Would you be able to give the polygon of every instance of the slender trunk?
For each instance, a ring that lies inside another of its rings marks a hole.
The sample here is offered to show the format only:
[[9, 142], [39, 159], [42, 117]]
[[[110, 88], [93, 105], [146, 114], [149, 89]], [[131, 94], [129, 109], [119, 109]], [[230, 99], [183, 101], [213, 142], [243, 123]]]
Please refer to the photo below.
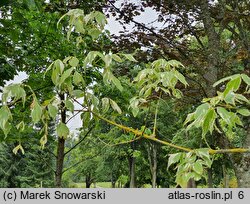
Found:
[[208, 186], [209, 188], [213, 188], [213, 179], [212, 175], [213, 171], [212, 173], [212, 168], [208, 169]]
[[225, 166], [225, 165], [222, 166], [223, 172], [223, 188], [229, 188], [229, 175], [227, 174], [227, 170]]
[[[129, 188], [136, 188], [136, 180], [135, 165], [135, 157], [133, 155], [129, 154], [128, 156], [129, 168]], [[135, 148], [135, 142], [132, 142], [131, 144], [131, 148], [134, 152]]]
[[[55, 184], [57, 188], [63, 187], [62, 186], [62, 181], [63, 169], [64, 161], [65, 143], [65, 139], [63, 138], [58, 138], [57, 151], [56, 167], [55, 178]], [[62, 102], [61, 103], [61, 122], [65, 124], [66, 124], [66, 111], [64, 107], [64, 94], [61, 94], [59, 95]]]
[[157, 186], [157, 181], [156, 183], [157, 177], [157, 146], [153, 143], [149, 143], [149, 145], [147, 149], [148, 152], [149, 166], [150, 164], [151, 179], [152, 188], [156, 188]]
[[113, 174], [113, 170], [111, 173], [111, 188], [115, 188], [116, 180], [115, 181]]
[[135, 175], [135, 158], [133, 156], [129, 156], [129, 164], [130, 176], [130, 180], [129, 187], [132, 188], [136, 188]]
[[196, 186], [197, 188], [196, 183], [194, 179], [191, 179], [188, 181], [187, 188], [196, 188]]
[[63, 171], [64, 155], [65, 141], [66, 140], [62, 138], [58, 138], [57, 154], [56, 167], [56, 187], [58, 188], [62, 187], [62, 179]]
[[92, 184], [91, 173], [90, 172], [86, 174], [85, 180], [86, 184], [86, 188], [90, 188], [91, 184]]

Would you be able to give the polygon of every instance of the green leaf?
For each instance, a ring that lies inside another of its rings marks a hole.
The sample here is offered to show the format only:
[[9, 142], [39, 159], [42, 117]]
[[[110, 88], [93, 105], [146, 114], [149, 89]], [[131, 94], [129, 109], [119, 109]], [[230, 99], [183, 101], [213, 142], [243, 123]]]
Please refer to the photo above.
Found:
[[246, 102], [248, 105], [250, 102], [246, 97], [241, 94], [235, 94], [235, 98], [238, 102], [243, 103], [241, 102]]
[[42, 136], [40, 140], [41, 148], [44, 149], [46, 142], [47, 144], [48, 139], [47, 138], [47, 134], [44, 134], [43, 137]]
[[112, 62], [112, 56], [110, 52], [109, 54], [105, 55], [103, 59], [104, 59], [105, 65], [106, 68], [110, 67], [110, 66]]
[[177, 173], [176, 178], [176, 180], [175, 180], [177, 184], [181, 186], [182, 188], [186, 188], [189, 180], [190, 180], [192, 174], [190, 173], [192, 172], [186, 172], [182, 174], [178, 173], [180, 174]]
[[18, 154], [16, 153], [20, 150], [22, 153], [23, 155], [25, 153], [23, 147], [22, 148], [21, 144], [17, 145], [13, 150], [13, 153], [16, 154]]
[[234, 92], [230, 91], [226, 96], [224, 99], [224, 101], [228, 104], [236, 105], [235, 104], [235, 100], [236, 94]]
[[51, 104], [48, 105], [48, 110], [49, 114], [53, 120], [54, 119], [55, 119], [57, 115], [58, 111], [58, 108], [55, 106]]
[[249, 77], [245, 74], [241, 74], [241, 76], [244, 82], [249, 86], [250, 86], [250, 77]]
[[56, 87], [59, 83], [60, 77], [60, 69], [58, 68], [54, 69], [53, 69], [51, 76], [51, 79], [55, 86], [56, 84]]
[[34, 97], [33, 103], [31, 105], [31, 109], [32, 109], [31, 113], [32, 121], [35, 123], [39, 122], [42, 116], [42, 108], [38, 102], [39, 101], [35, 98]]
[[74, 113], [74, 105], [71, 100], [67, 99], [65, 101], [65, 105], [68, 110], [72, 113]]
[[109, 102], [109, 98], [102, 98], [102, 107], [103, 113], [106, 113], [109, 109], [110, 103]]
[[116, 102], [111, 99], [108, 100], [110, 100], [110, 104], [112, 108], [120, 114], [122, 113], [121, 109], [120, 108], [117, 104]]
[[150, 96], [152, 93], [152, 87], [149, 87], [144, 93], [144, 97], [146, 98]]
[[73, 96], [77, 98], [79, 98], [83, 97], [85, 93], [81, 90], [73, 90], [72, 93]]
[[60, 85], [65, 82], [66, 79], [71, 76], [71, 74], [74, 69], [74, 67], [71, 68], [66, 70], [62, 75], [60, 79], [59, 84]]
[[75, 72], [73, 76], [73, 81], [75, 85], [79, 85], [80, 83], [84, 84], [82, 85], [85, 86], [85, 82], [81, 74], [76, 71]]
[[11, 98], [15, 98], [12, 100], [15, 102], [20, 99], [22, 99], [23, 105], [25, 104], [26, 94], [26, 93], [23, 88], [22, 88], [20, 84], [11, 84], [7, 86], [3, 89], [2, 100], [2, 101], [5, 105]]
[[75, 22], [74, 24], [75, 26], [75, 31], [80, 33], [85, 34], [85, 32], [83, 20], [78, 18]]
[[184, 67], [184, 65], [180, 62], [176, 60], [170, 60], [166, 62], [172, 67], [176, 68], [180, 67]]
[[169, 65], [165, 59], [159, 59], [152, 62], [152, 68], [153, 68], [159, 71], [161, 70], [161, 68], [165, 70], [168, 70], [169, 69]]
[[91, 116], [90, 112], [85, 112], [81, 114], [82, 124], [83, 122], [83, 127], [86, 128], [88, 127], [91, 120]]
[[120, 63], [124, 62], [123, 61], [117, 54], [112, 54], [112, 58], [116, 61]]
[[203, 167], [201, 163], [198, 161], [200, 160], [196, 161], [193, 165], [193, 169], [197, 174], [202, 175], [203, 173]]
[[119, 79], [116, 78], [110, 71], [106, 69], [107, 70], [104, 70], [103, 76], [103, 80], [105, 84], [109, 84], [111, 81], [116, 87], [117, 88], [122, 92], [123, 90], [123, 88], [119, 80]]
[[138, 108], [139, 102], [139, 101], [137, 97], [133, 97], [131, 100], [130, 98], [130, 102], [129, 109], [132, 109], [132, 113], [135, 118], [139, 112], [139, 106]]
[[24, 131], [25, 127], [24, 121], [21, 121], [20, 123], [16, 125], [16, 128], [21, 131]]
[[54, 62], [55, 69], [59, 70], [59, 73], [62, 74], [64, 70], [64, 65], [62, 61], [58, 59]]
[[189, 115], [188, 113], [186, 120], [184, 122], [184, 126], [188, 123], [194, 120], [195, 118], [195, 113], [190, 113]]
[[66, 139], [68, 137], [69, 133], [70, 132], [68, 127], [64, 123], [60, 122], [57, 126], [56, 131], [59, 138], [62, 138]]
[[96, 19], [97, 23], [102, 27], [100, 28], [104, 28], [104, 26], [105, 26], [107, 22], [106, 17], [103, 13], [98, 11], [94, 11], [95, 21]]
[[193, 121], [192, 123], [188, 125], [186, 129], [187, 131], [193, 127], [194, 126], [198, 128], [199, 127], [201, 127], [204, 121], [204, 119], [207, 114], [209, 109], [210, 109], [210, 105], [207, 103], [205, 103], [197, 107], [196, 111], [192, 114], [192, 113], [188, 115], [188, 116], [184, 123], [185, 125], [189, 122]]
[[132, 113], [135, 118], [137, 116], [139, 112], [139, 109], [140, 108], [136, 107], [132, 109]]
[[0, 127], [3, 131], [5, 135], [5, 138], [9, 132], [11, 128], [11, 126], [9, 122], [10, 121], [12, 120], [12, 115], [8, 107], [9, 106], [5, 106], [5, 105], [1, 107], [0, 112]]
[[229, 92], [237, 91], [239, 89], [241, 82], [241, 78], [240, 76], [238, 77], [233, 79], [227, 83], [226, 88], [223, 94], [224, 94], [225, 98]]
[[86, 67], [91, 64], [92, 64], [96, 57], [99, 56], [104, 62], [104, 57], [102, 53], [97, 51], [90, 51], [84, 60], [83, 65], [84, 63], [85, 68]]
[[69, 61], [70, 66], [75, 67], [77, 67], [78, 63], [79, 65], [79, 61], [76, 57], [72, 57]]
[[175, 69], [174, 73], [176, 77], [181, 83], [185, 85], [185, 88], [188, 84], [184, 76], [176, 70]]
[[205, 158], [210, 159], [209, 150], [209, 148], [199, 148], [201, 149], [196, 149], [195, 151], [196, 155], [203, 159]]
[[179, 162], [183, 154], [184, 153], [174, 153], [176, 154], [172, 154], [169, 156], [168, 163], [168, 167], [167, 167], [168, 169], [171, 165]]
[[240, 118], [234, 113], [234, 116], [232, 118], [232, 123], [237, 123], [235, 124], [239, 125], [243, 127], [244, 126]]
[[111, 79], [113, 83], [116, 87], [117, 89], [118, 87], [119, 91], [121, 91], [122, 93], [123, 89], [123, 88], [119, 80], [119, 79], [114, 76], [111, 78]]
[[221, 107], [217, 107], [217, 112], [224, 121], [228, 124], [229, 124], [232, 122], [230, 121], [231, 119], [230, 111], [229, 113], [225, 108]]
[[250, 111], [247, 109], [241, 108], [243, 109], [238, 109], [237, 112], [242, 115], [245, 116], [250, 116]]
[[237, 78], [241, 75], [239, 74], [234, 74], [236, 75], [229, 76], [221, 79], [215, 83], [214, 82], [213, 87], [215, 87], [221, 83], [223, 83], [223, 82]]
[[130, 61], [134, 62], [138, 62], [137, 61], [133, 56], [134, 55], [128, 54], [119, 54], [123, 56]]
[[92, 28], [94, 29], [90, 29], [89, 28], [88, 33], [92, 38], [94, 40], [95, 40], [102, 34], [101, 30], [100, 30], [96, 28]]
[[203, 138], [207, 133], [209, 131], [210, 131], [211, 135], [214, 128], [214, 125], [216, 117], [216, 113], [214, 109], [209, 109], [209, 110], [206, 115], [203, 123], [202, 130], [202, 134]]

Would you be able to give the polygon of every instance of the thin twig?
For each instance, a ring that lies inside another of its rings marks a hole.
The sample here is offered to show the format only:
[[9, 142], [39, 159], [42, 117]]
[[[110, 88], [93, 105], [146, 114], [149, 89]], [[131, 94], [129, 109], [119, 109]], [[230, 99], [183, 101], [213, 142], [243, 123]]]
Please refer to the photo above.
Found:
[[64, 156], [71, 152], [72, 150], [76, 148], [79, 144], [83, 142], [92, 130], [93, 130], [94, 126], [94, 125], [91, 127], [90, 128], [88, 131], [79, 142], [78, 142], [71, 148], [65, 153], [64, 152]]

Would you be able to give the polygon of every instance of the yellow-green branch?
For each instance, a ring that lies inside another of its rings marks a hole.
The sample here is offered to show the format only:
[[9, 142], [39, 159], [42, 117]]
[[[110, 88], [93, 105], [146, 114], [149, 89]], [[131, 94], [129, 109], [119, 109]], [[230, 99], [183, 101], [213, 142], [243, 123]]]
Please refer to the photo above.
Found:
[[[123, 130], [127, 132], [130, 132], [134, 134], [138, 137], [142, 137], [149, 140], [162, 144], [168, 146], [173, 147], [173, 148], [188, 152], [194, 151], [194, 150], [189, 148], [173, 144], [169, 142], [158, 139], [156, 137], [146, 134], [141, 131], [140, 131], [137, 129], [133, 129], [133, 128], [122, 125], [115, 122], [97, 114], [93, 112], [91, 112], [93, 115], [102, 120]], [[216, 150], [212, 149], [209, 149], [209, 153], [211, 154], [226, 153], [250, 153], [250, 149], [240, 148], [234, 148], [232, 149], [220, 149]]]

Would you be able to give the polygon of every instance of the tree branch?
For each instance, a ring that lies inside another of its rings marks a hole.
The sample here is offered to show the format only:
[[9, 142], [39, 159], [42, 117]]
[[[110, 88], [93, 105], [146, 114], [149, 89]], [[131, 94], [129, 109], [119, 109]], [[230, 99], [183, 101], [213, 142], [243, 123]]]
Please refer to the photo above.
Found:
[[[126, 126], [124, 126], [113, 121], [107, 119], [93, 112], [90, 112], [98, 118], [104, 121], [128, 132], [132, 132], [133, 133], [137, 136], [140, 137], [144, 137], [144, 138], [155, 142], [181, 150], [187, 152], [191, 152], [196, 150], [185, 147], [173, 144], [169, 142], [164, 141], [146, 134], [142, 134], [142, 132]], [[250, 153], [250, 149], [240, 148], [233, 148], [231, 149], [220, 149], [216, 150], [212, 149], [209, 149], [209, 153], [211, 154], [226, 153]]]
[[160, 39], [166, 43], [174, 47], [178, 50], [180, 54], [188, 60], [190, 60], [188, 56], [185, 53], [185, 52], [178, 47], [173, 43], [170, 41], [169, 41], [157, 33], [152, 29], [146, 26], [145, 24], [141, 23], [140, 23], [136, 21], [131, 17], [127, 15], [118, 8], [110, 1], [109, 0], [106, 2], [109, 2], [112, 7], [120, 14], [125, 18], [130, 20], [132, 22], [138, 26], [143, 28], [143, 29], [148, 31], [154, 35], [156, 37]]
[[79, 142], [78, 142], [71, 148], [66, 152], [65, 151], [64, 156], [71, 152], [72, 150], [76, 148], [79, 144], [83, 142], [92, 130], [94, 127], [93, 125]]

